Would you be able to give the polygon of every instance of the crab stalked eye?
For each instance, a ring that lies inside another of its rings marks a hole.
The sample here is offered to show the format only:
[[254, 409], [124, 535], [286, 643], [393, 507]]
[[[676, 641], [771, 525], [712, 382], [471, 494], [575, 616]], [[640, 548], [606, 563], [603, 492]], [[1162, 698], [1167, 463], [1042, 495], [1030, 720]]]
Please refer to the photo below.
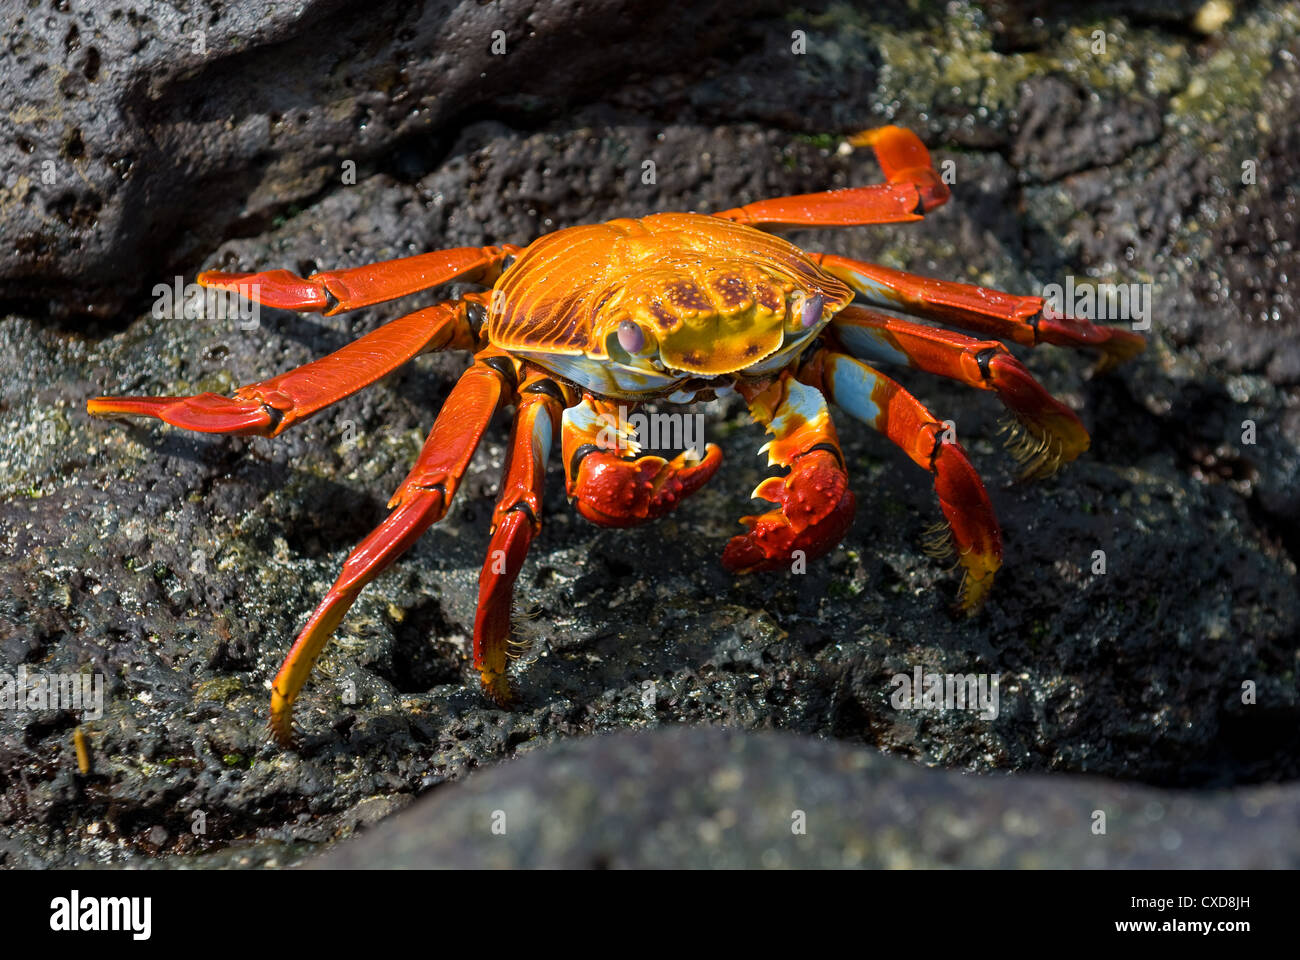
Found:
[[807, 299], [803, 305], [800, 317], [800, 326], [806, 329], [815, 325], [821, 320], [825, 302], [825, 296], [819, 293]]
[[618, 326], [617, 337], [620, 346], [630, 354], [640, 353], [645, 347], [645, 335], [639, 326], [630, 320], [624, 320]]

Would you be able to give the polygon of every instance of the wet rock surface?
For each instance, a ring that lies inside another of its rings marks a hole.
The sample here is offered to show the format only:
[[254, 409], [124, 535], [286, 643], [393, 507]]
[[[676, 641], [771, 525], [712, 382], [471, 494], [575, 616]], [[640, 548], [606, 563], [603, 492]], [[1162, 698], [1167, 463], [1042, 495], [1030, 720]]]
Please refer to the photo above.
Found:
[[[718, 29], [664, 29], [682, 47], [665, 60], [631, 57], [627, 29], [596, 4], [551, 27], [551, 45], [582, 47], [542, 89], [523, 82], [535, 60], [488, 54], [494, 28], [524, 36], [528, 24], [460, 8], [421, 8], [415, 45], [377, 4], [372, 24], [339, 3], [224, 7], [220, 29], [245, 38], [235, 53], [209, 35], [201, 71], [150, 72], [150, 53], [82, 15], [72, 54], [43, 9], [20, 25], [0, 76], [29, 95], [94, 44], [119, 43], [77, 102], [138, 151], [126, 186], [104, 187], [113, 152], [85, 133], [73, 208], [95, 189], [104, 201], [82, 224], [41, 218], [57, 192], [39, 183], [40, 160], [68, 163], [54, 147], [54, 108], [36, 99], [4, 119], [32, 148], [4, 169], [0, 414], [0, 665], [105, 677], [104, 715], [85, 724], [93, 769], [78, 774], [68, 711], [0, 710], [0, 864], [18, 866], [151, 860], [254, 847], [285, 863], [475, 769], [530, 750], [541, 790], [551, 746], [587, 733], [681, 723], [770, 728], [837, 740], [872, 775], [907, 786], [907, 768], [872, 756], [877, 751], [951, 771], [1077, 772], [1190, 792], [1188, 803], [1239, 804], [1221, 789], [1296, 778], [1300, 761], [1300, 694], [1297, 683], [1300, 440], [1295, 171], [1300, 16], [1294, 3], [1255, 4], [1209, 35], [1194, 30], [1195, 5], [1132, 21], [1115, 5], [1079, 6], [1066, 17], [1001, 5], [858, 13], [839, 7], [729, 22], [718, 11], [698, 14]], [[717, 478], [665, 521], [626, 531], [594, 529], [567, 506], [557, 464], [545, 500], [545, 522], [516, 590], [534, 648], [517, 670], [520, 707], [504, 713], [481, 700], [467, 662], [477, 583], [507, 432], [504, 418], [491, 429], [448, 517], [364, 593], [327, 649], [298, 706], [303, 750], [274, 750], [264, 732], [271, 675], [350, 548], [378, 522], [467, 358], [427, 356], [274, 440], [219, 438], [88, 419], [84, 400], [98, 394], [225, 392], [314, 358], [449, 289], [332, 318], [263, 310], [257, 321], [154, 318], [151, 290], [199, 268], [327, 270], [449, 246], [528, 240], [560, 226], [663, 209], [715, 210], [766, 197], [877, 180], [869, 155], [838, 150], [841, 134], [890, 119], [918, 130], [955, 178], [953, 201], [918, 225], [791, 233], [800, 245], [1029, 294], [1068, 277], [1153, 285], [1149, 351], [1108, 377], [1088, 377], [1088, 358], [1049, 347], [1023, 354], [1030, 369], [1085, 420], [1093, 448], [1050, 481], [1022, 487], [996, 435], [1001, 410], [990, 396], [906, 371], [897, 375], [941, 417], [954, 419], [1002, 522], [1007, 561], [985, 613], [966, 621], [947, 612], [958, 580], [921, 551], [921, 533], [940, 516], [928, 478], [875, 433], [839, 418], [859, 511], [844, 545], [800, 574], [732, 578], [716, 559], [763, 475], [762, 434], [737, 403], [708, 404], [705, 434], [728, 458]], [[895, 709], [892, 677], [923, 671], [1000, 674], [999, 716]], [[199, 117], [213, 160], [194, 165], [155, 131]], [[936, 792], [962, 797], [966, 778], [916, 769]], [[378, 62], [405, 64], [406, 92], [367, 73]], [[284, 97], [286, 131], [267, 137], [264, 104]], [[332, 96], [348, 76], [370, 114]], [[40, 257], [20, 242], [41, 221]], [[356, 184], [342, 183], [339, 164], [355, 157]], [[793, 30], [806, 32], [807, 54], [791, 54]]]

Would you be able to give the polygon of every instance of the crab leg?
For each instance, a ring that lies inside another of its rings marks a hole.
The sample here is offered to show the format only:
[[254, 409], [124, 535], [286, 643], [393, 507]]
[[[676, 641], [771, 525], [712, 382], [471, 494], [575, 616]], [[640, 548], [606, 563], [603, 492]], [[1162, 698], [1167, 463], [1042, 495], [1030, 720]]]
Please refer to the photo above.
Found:
[[936, 492], [965, 573], [959, 602], [962, 609], [972, 614], [979, 610], [990, 588], [1002, 557], [1000, 530], [985, 488], [959, 443], [945, 439], [946, 428], [917, 400], [894, 381], [853, 357], [823, 349], [813, 356], [799, 371], [799, 379], [822, 390], [825, 395], [848, 413], [886, 435], [915, 462], [934, 474]]
[[578, 512], [595, 524], [611, 527], [628, 527], [654, 519], [674, 509], [682, 499], [701, 488], [721, 465], [722, 452], [715, 444], [707, 444], [704, 457], [699, 460], [691, 449], [668, 461], [654, 455], [638, 456], [639, 446], [632, 440], [616, 403], [600, 400], [587, 393], [582, 402], [563, 411], [562, 449], [566, 471], [566, 487], [569, 497], [576, 498]]
[[547, 458], [567, 400], [564, 390], [540, 370], [531, 376], [519, 392], [511, 448], [492, 522], [492, 535], [480, 577], [480, 590], [474, 630], [474, 666], [479, 672], [483, 690], [494, 701], [503, 705], [512, 699], [506, 673], [511, 624], [513, 587], [530, 544], [541, 527], [542, 494]]
[[490, 362], [501, 358], [480, 356], [457, 382], [443, 406], [416, 463], [387, 505], [393, 512], [350, 553], [337, 580], [306, 623], [278, 671], [272, 687], [271, 726], [275, 739], [285, 746], [292, 744], [292, 706], [326, 642], [366, 584], [414, 544], [427, 528], [446, 514], [459, 482], [511, 379]]
[[260, 382], [238, 388], [233, 399], [210, 393], [186, 397], [99, 397], [88, 401], [87, 412], [98, 417], [150, 416], [181, 428], [203, 432], [274, 437], [300, 420], [378, 380], [422, 352], [449, 349], [474, 349], [475, 341], [464, 300], [439, 304], [393, 320], [321, 359]]
[[246, 273], [205, 271], [197, 277], [199, 285], [245, 295], [264, 306], [330, 315], [390, 300], [456, 280], [491, 285], [497, 278], [506, 259], [517, 254], [520, 249], [510, 245], [452, 248], [343, 270], [322, 272], [303, 278], [285, 269]]
[[764, 200], [714, 214], [718, 217], [751, 226], [845, 226], [914, 221], [947, 201], [951, 192], [933, 168], [928, 150], [913, 132], [896, 126], [886, 126], [857, 134], [848, 141], [856, 146], [871, 145], [888, 183]]
[[1140, 353], [1145, 348], [1145, 337], [1116, 327], [1102, 327], [1080, 319], [1044, 316], [1042, 297], [1014, 295], [969, 284], [927, 278], [874, 264], [826, 253], [810, 254], [810, 258], [828, 272], [847, 282], [867, 303], [953, 324], [973, 332], [1029, 346], [1045, 343], [1101, 351], [1099, 370], [1106, 370]]
[[852, 305], [835, 316], [831, 328], [834, 336], [850, 355], [865, 361], [904, 364], [996, 393], [1025, 432], [1009, 438], [1023, 465], [1019, 479], [1035, 479], [1051, 475], [1062, 463], [1072, 461], [1089, 447], [1089, 435], [1075, 414], [1046, 391], [1003, 344], [872, 312]]

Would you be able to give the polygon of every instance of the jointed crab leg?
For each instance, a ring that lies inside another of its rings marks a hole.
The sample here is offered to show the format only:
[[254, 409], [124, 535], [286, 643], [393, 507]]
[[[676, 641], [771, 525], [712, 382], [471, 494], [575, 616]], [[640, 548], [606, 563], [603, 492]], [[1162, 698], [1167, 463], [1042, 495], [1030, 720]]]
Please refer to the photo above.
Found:
[[717, 217], [752, 226], [845, 226], [914, 221], [921, 219], [923, 214], [946, 202], [951, 193], [933, 168], [929, 152], [913, 132], [894, 126], [887, 126], [859, 133], [849, 140], [853, 145], [872, 145], [888, 183], [765, 200], [717, 213]]
[[1062, 463], [1071, 461], [1089, 447], [1089, 435], [1075, 414], [1049, 394], [1003, 344], [880, 314], [852, 305], [835, 316], [830, 333], [850, 355], [866, 361], [904, 364], [996, 393], [1028, 435], [1012, 439], [1024, 465], [1019, 479], [1034, 479], [1052, 474]]
[[766, 478], [751, 495], [779, 505], [761, 516], [746, 516], [740, 521], [749, 531], [730, 540], [721, 559], [727, 569], [742, 573], [791, 567], [794, 551], [803, 551], [806, 559], [825, 553], [838, 543], [852, 522], [856, 502], [849, 486], [837, 437], [825, 398], [819, 390], [785, 373], [768, 383], [737, 387], [748, 401], [751, 415], [775, 437], [758, 452], [767, 452], [769, 464], [791, 468], [787, 476]]
[[847, 282], [864, 300], [875, 305], [945, 322], [974, 332], [1028, 346], [1044, 343], [1101, 351], [1099, 370], [1106, 370], [1144, 350], [1145, 338], [1130, 331], [1112, 327], [1102, 327], [1081, 319], [1043, 317], [1044, 298], [1014, 295], [974, 285], [928, 278], [833, 254], [817, 253], [809, 256], [830, 273]]
[[439, 414], [414, 467], [389, 501], [390, 515], [350, 553], [335, 584], [310, 617], [281, 666], [272, 685], [271, 726], [276, 739], [285, 746], [292, 742], [292, 706], [324, 645], [365, 585], [410, 547], [428, 527], [446, 514], [459, 482], [510, 381], [503, 372], [489, 362], [499, 358], [480, 356], [457, 382]]
[[210, 393], [186, 397], [98, 397], [87, 402], [88, 413], [102, 417], [129, 415], [151, 416], [178, 427], [202, 432], [247, 435], [275, 436], [295, 423], [383, 377], [422, 352], [446, 349], [473, 349], [476, 342], [467, 317], [467, 303], [460, 301], [438, 304], [391, 321], [325, 357], [260, 382], [238, 388], [233, 399]]
[[542, 496], [546, 463], [567, 400], [565, 390], [540, 370], [527, 374], [524, 386], [519, 391], [511, 448], [493, 516], [492, 535], [480, 577], [480, 589], [474, 631], [474, 662], [486, 694], [500, 705], [509, 702], [510, 694], [506, 673], [511, 624], [513, 587], [532, 539], [541, 529]]
[[601, 526], [623, 527], [636, 525], [663, 515], [675, 508], [681, 500], [703, 486], [721, 465], [722, 455], [719, 447], [707, 443], [703, 459], [696, 459], [693, 451], [686, 451], [669, 462], [655, 455], [637, 456], [639, 448], [630, 438], [618, 402], [602, 400], [586, 394], [582, 402], [563, 411], [562, 448], [566, 472], [566, 490], [584, 517]]
[[886, 435], [915, 462], [934, 474], [936, 492], [965, 572], [960, 601], [961, 608], [972, 614], [979, 609], [991, 586], [1002, 555], [1000, 529], [983, 485], [959, 443], [945, 441], [946, 428], [917, 400], [893, 380], [850, 356], [823, 349], [812, 356], [799, 372], [799, 380], [816, 387], [846, 412]]
[[520, 251], [516, 246], [494, 246], [453, 248], [336, 271], [320, 272], [304, 278], [283, 269], [249, 273], [203, 272], [196, 278], [202, 286], [248, 294], [257, 302], [274, 308], [334, 314], [393, 299], [456, 280], [491, 285], [500, 274], [504, 260]]

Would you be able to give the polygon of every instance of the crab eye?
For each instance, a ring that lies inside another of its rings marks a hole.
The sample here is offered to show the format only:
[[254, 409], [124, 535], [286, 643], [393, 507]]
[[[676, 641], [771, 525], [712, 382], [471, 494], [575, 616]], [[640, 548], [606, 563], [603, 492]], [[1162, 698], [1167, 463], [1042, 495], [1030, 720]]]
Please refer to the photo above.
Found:
[[819, 293], [807, 299], [802, 308], [800, 316], [800, 325], [806, 329], [812, 327], [821, 320], [825, 302], [825, 296]]
[[619, 325], [617, 332], [617, 338], [620, 346], [630, 354], [637, 354], [645, 348], [645, 334], [638, 325], [628, 320], [624, 320]]

